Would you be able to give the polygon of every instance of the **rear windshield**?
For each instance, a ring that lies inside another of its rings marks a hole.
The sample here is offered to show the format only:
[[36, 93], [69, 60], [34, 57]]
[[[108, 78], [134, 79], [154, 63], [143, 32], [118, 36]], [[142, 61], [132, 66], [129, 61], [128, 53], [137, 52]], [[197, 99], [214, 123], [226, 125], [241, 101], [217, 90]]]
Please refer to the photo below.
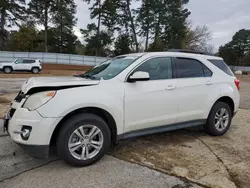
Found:
[[208, 61], [209, 61], [214, 65], [220, 69], [227, 74], [231, 76], [234, 76], [233, 72], [231, 70], [223, 60], [218, 60], [208, 59]]

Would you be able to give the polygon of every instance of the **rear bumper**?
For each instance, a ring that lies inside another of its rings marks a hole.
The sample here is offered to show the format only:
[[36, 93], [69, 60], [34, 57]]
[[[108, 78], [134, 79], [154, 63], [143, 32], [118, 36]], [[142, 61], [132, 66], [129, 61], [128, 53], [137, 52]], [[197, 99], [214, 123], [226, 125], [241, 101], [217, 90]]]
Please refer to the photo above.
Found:
[[24, 149], [31, 157], [44, 159], [49, 157], [49, 153], [50, 148], [49, 145], [28, 145], [17, 143], [20, 147]]

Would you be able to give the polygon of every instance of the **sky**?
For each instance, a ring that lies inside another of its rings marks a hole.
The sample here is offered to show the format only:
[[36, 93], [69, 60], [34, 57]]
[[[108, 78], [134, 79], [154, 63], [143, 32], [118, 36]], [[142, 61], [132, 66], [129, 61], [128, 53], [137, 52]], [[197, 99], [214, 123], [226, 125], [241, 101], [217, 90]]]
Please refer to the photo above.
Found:
[[[250, 0], [189, 0], [187, 7], [191, 12], [191, 14], [188, 19], [189, 19], [194, 27], [198, 25], [207, 25], [212, 33], [212, 39], [209, 43], [215, 47], [215, 51], [222, 45], [230, 41], [235, 33], [236, 32], [241, 29], [250, 29]], [[88, 11], [89, 6], [82, 0], [75, 0], [77, 7], [77, 13], [78, 23], [74, 30], [76, 35], [81, 39], [81, 35], [79, 29], [82, 28], [86, 28], [87, 24], [93, 22], [90, 18], [89, 9]], [[138, 6], [135, 3], [133, 6], [134, 7]]]

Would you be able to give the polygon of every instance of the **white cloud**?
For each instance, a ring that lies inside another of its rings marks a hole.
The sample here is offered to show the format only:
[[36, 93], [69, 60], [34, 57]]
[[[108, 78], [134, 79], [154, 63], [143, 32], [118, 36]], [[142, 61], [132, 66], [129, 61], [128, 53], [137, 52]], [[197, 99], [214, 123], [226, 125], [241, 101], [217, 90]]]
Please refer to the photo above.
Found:
[[213, 35], [212, 39], [210, 43], [214, 45], [217, 50], [219, 46], [230, 41], [235, 33], [236, 32], [241, 29], [250, 29], [250, 13], [249, 9], [250, 5], [250, 0], [211, 0], [207, 1], [203, 0], [191, 0], [187, 6], [191, 10], [191, 14], [190, 19], [194, 25], [207, 25], [210, 29]]

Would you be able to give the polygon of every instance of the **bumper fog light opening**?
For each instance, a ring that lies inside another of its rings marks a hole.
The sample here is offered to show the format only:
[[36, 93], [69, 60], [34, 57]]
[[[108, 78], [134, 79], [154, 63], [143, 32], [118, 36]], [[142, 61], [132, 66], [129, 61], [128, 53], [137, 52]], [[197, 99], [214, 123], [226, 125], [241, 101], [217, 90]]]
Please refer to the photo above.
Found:
[[33, 127], [27, 126], [23, 126], [21, 130], [21, 133], [20, 134], [22, 139], [24, 140], [28, 140], [30, 136], [32, 128]]

